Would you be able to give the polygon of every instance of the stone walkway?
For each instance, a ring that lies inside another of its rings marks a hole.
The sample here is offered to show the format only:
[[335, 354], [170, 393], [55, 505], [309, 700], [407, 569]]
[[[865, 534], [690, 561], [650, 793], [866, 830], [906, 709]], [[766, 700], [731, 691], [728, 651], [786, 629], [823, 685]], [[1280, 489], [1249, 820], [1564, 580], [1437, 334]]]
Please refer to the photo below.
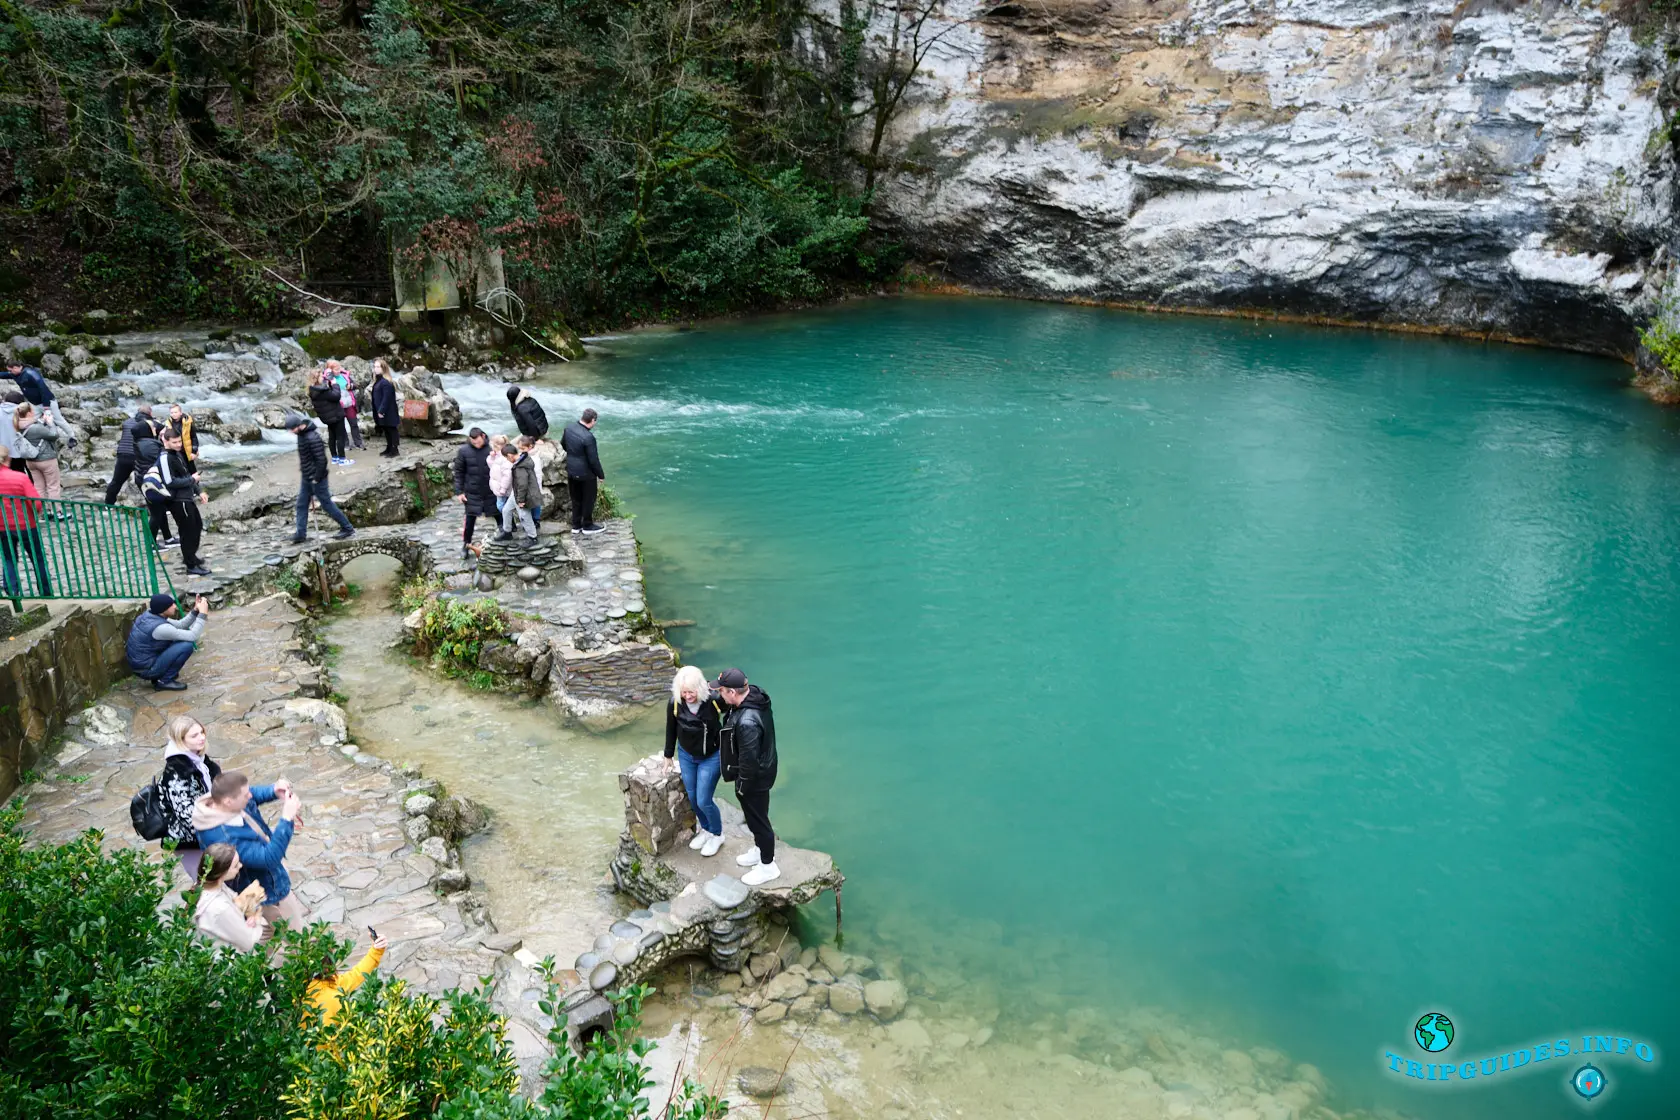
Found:
[[[306, 807], [287, 858], [297, 895], [310, 908], [310, 919], [330, 922], [335, 932], [365, 951], [370, 924], [391, 942], [382, 970], [430, 993], [442, 993], [496, 971], [516, 939], [498, 938], [493, 927], [472, 917], [483, 912], [474, 894], [442, 896], [430, 885], [444, 868], [408, 838], [404, 799], [434, 786], [346, 744], [341, 711], [320, 700], [324, 679], [310, 640], [299, 628], [305, 619], [282, 594], [212, 614], [201, 646], [182, 674], [187, 692], [156, 692], [145, 681], [126, 680], [77, 718], [44, 781], [27, 787], [26, 827], [42, 842], [62, 842], [89, 828], [102, 829], [106, 848], [137, 847], [159, 851], [132, 832], [127, 801], [161, 769], [167, 722], [178, 714], [191, 714], [206, 724], [212, 758], [261, 784], [290, 777]], [[529, 1062], [542, 1052], [542, 1024], [529, 1019], [513, 1022], [511, 1032], [521, 1058]]]

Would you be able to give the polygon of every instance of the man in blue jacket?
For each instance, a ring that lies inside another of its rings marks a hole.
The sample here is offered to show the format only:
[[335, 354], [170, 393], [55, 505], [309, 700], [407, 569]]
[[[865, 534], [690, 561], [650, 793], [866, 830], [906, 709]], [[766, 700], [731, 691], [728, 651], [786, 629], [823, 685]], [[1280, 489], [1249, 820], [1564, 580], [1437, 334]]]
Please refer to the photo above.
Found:
[[34, 367], [27, 367], [13, 360], [0, 375], [16, 381], [20, 392], [39, 409], [45, 410], [51, 408], [56, 414], [57, 408], [55, 396], [49, 384], [39, 370]]
[[[193, 803], [192, 823], [202, 849], [219, 842], [234, 845], [244, 867], [230, 887], [237, 892], [256, 880], [266, 892], [262, 913], [270, 924], [285, 919], [294, 929], [301, 926], [306, 913], [294, 894], [284, 860], [303, 804], [284, 778], [270, 786], [251, 787], [245, 774], [226, 770], [212, 780], [210, 792]], [[281, 802], [281, 820], [271, 829], [256, 806], [277, 800]]]

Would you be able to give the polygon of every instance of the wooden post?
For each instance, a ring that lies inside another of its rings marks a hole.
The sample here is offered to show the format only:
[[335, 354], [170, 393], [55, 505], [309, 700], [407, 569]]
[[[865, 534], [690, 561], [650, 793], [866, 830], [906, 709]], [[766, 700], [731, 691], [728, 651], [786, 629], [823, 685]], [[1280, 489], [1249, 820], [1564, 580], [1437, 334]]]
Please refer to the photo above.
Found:
[[322, 604], [330, 607], [332, 600], [331, 589], [326, 574], [326, 569], [324, 560], [316, 565], [317, 581]]
[[429, 498], [429, 482], [427, 476], [426, 463], [422, 461], [416, 463], [414, 469], [415, 473], [417, 493], [423, 505], [429, 509], [431, 505]]

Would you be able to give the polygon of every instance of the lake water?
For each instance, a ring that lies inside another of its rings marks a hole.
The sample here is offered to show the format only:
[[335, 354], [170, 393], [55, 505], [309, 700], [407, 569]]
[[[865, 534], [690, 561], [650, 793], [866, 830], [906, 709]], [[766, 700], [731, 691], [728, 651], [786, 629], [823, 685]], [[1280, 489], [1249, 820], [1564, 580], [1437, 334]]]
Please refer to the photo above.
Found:
[[[771, 815], [788, 841], [831, 851], [846, 874], [847, 948], [902, 956], [931, 997], [989, 999], [1029, 1019], [1073, 1008], [1102, 1017], [1149, 1004], [1236, 1047], [1271, 1046], [1325, 1071], [1342, 1106], [1390, 1107], [1414, 1116], [1575, 1116], [1564, 1082], [1580, 1059], [1448, 1093], [1385, 1073], [1384, 1051], [1422, 1060], [1410, 1026], [1424, 1011], [1445, 1011], [1458, 1026], [1449, 1061], [1597, 1032], [1680, 1046], [1680, 896], [1672, 857], [1680, 837], [1680, 420], [1627, 389], [1627, 367], [1591, 357], [1442, 340], [982, 300], [909, 299], [605, 341], [606, 358], [564, 366], [537, 390], [556, 426], [593, 404], [607, 477], [637, 515], [655, 613], [697, 622], [670, 635], [706, 671], [738, 664], [774, 698], [782, 762]], [[1670, 1070], [1626, 1056], [1593, 1055], [1611, 1078], [1617, 1116], [1672, 1116], [1680, 1095]], [[499, 386], [457, 380], [468, 417], [507, 417]]]

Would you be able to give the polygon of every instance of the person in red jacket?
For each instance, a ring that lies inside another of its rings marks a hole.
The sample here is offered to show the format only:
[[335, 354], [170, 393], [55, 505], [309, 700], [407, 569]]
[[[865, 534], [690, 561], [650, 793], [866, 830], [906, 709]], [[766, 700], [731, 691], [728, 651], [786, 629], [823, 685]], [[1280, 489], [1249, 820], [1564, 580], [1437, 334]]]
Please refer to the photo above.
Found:
[[37, 514], [41, 509], [40, 496], [29, 476], [11, 469], [10, 450], [0, 445], [0, 562], [3, 566], [5, 592], [10, 597], [20, 597], [27, 589], [20, 589], [17, 557], [20, 552], [28, 555], [34, 567], [36, 577], [33, 597], [46, 597], [52, 595], [50, 578], [37, 522]]

